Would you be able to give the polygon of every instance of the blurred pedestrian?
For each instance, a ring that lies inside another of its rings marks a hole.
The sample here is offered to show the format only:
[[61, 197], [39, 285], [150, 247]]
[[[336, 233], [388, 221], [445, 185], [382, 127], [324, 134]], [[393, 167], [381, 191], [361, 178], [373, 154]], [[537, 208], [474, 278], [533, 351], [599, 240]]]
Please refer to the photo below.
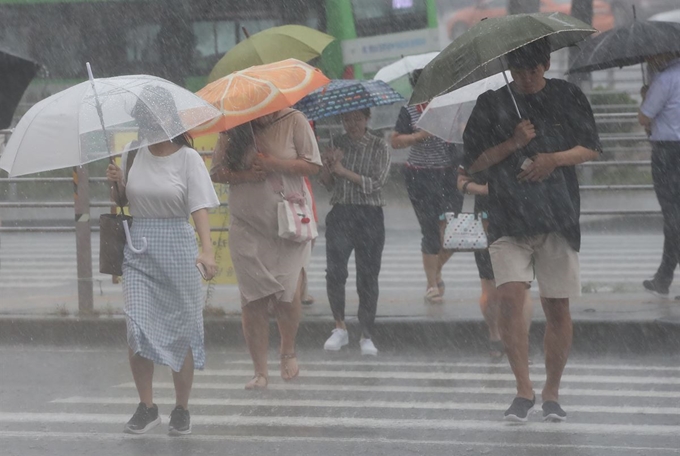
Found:
[[[474, 255], [477, 269], [480, 277], [481, 291], [479, 301], [480, 309], [489, 330], [489, 356], [494, 360], [498, 361], [504, 356], [505, 352], [500, 336], [499, 328], [500, 310], [500, 304], [490, 257], [488, 249], [481, 251], [475, 251]], [[488, 186], [485, 172], [479, 172], [472, 178], [461, 166], [458, 171], [458, 189], [463, 194], [475, 195], [474, 213], [481, 217], [484, 228], [488, 233]], [[531, 324], [533, 312], [533, 307], [530, 292], [525, 293], [523, 312], [528, 330]]]
[[[402, 107], [391, 140], [392, 148], [399, 149], [410, 147], [410, 152], [404, 170], [404, 174], [408, 194], [420, 226], [422, 235], [421, 248], [424, 269], [427, 281], [425, 299], [432, 303], [442, 303], [446, 285], [442, 279], [442, 269], [451, 256], [453, 251], [442, 249], [442, 238], [444, 222], [441, 215], [447, 212], [460, 212], [464, 200], [456, 187], [458, 161], [455, 146], [447, 144], [441, 139], [417, 128], [416, 124], [424, 109], [424, 105]], [[422, 70], [415, 70], [409, 78], [414, 87]]]
[[[282, 200], [281, 193], [286, 195], [297, 193], [304, 196], [308, 208], [313, 206], [303, 177], [316, 174], [322, 165], [316, 139], [304, 115], [294, 109], [285, 109], [257, 119], [252, 122], [221, 134], [214, 153], [211, 175], [214, 182], [229, 184], [230, 229], [229, 246], [241, 297], [243, 331], [254, 366], [254, 377], [246, 384], [245, 389], [265, 389], [268, 384], [267, 352], [269, 344], [269, 311], [270, 305], [276, 317], [280, 334], [280, 375], [286, 381], [296, 378], [299, 372], [295, 349], [295, 341], [301, 315], [302, 272], [310, 255], [310, 242], [297, 242], [279, 237], [277, 207]], [[283, 192], [276, 190], [282, 185]]]
[[332, 193], [330, 202], [332, 207], [326, 218], [327, 291], [336, 326], [323, 346], [326, 351], [337, 351], [350, 342], [345, 322], [345, 288], [348, 275], [348, 263], [351, 253], [355, 252], [357, 290], [359, 297], [358, 317], [361, 328], [360, 348], [363, 355], [377, 355], [378, 351], [372, 340], [379, 293], [378, 279], [381, 267], [382, 254], [385, 241], [385, 231], [383, 209], [385, 201], [381, 192], [389, 175], [390, 158], [385, 141], [369, 132], [367, 127], [370, 116], [370, 108], [342, 114], [342, 122], [346, 133], [335, 140], [335, 146], [325, 152], [321, 181]]
[[[149, 247], [142, 253], [136, 253], [126, 246], [124, 254], [123, 281], [130, 365], [140, 400], [138, 408], [123, 430], [128, 433], [143, 434], [161, 423], [158, 408], [153, 402], [152, 385], [155, 363], [171, 367], [177, 403], [170, 416], [169, 431], [171, 435], [189, 434], [191, 430], [188, 403], [195, 369], [203, 369], [205, 363], [201, 277], [196, 266], [200, 264], [209, 280], [217, 271], [210, 234], [208, 209], [220, 205], [202, 157], [192, 147], [188, 134], [149, 145], [147, 139], [156, 136], [160, 128], [146, 104], [168, 107], [167, 115], [179, 119], [171, 94], [158, 87], [143, 92], [131, 113], [139, 125], [140, 147], [133, 156], [129, 153], [124, 157], [122, 168], [129, 171], [126, 177], [118, 166], [111, 164], [106, 171], [108, 180], [117, 184], [119, 199], [129, 203], [129, 210], [134, 219], [131, 229], [131, 244], [139, 246], [145, 237]], [[201, 243], [201, 251], [199, 255], [194, 230], [187, 220], [190, 215], [193, 220]], [[129, 167], [126, 160], [134, 160]]]
[[674, 273], [680, 259], [680, 58], [675, 54], [664, 54], [648, 58], [647, 63], [653, 71], [654, 77], [648, 89], [643, 86], [643, 100], [638, 116], [640, 124], [649, 131], [652, 148], [652, 175], [655, 192], [664, 218], [664, 245], [661, 263], [653, 279], [644, 281], [643, 285], [646, 290], [662, 297], [667, 297], [674, 277]]
[[[479, 97], [464, 133], [465, 167], [471, 175], [488, 169], [489, 207], [489, 249], [495, 280], [501, 303], [500, 334], [517, 383], [517, 396], [505, 414], [505, 420], [525, 422], [536, 400], [529, 374], [528, 351], [528, 328], [523, 315], [524, 299], [532, 281], [536, 278], [546, 319], [544, 346], [547, 378], [542, 392], [544, 420], [563, 421], [567, 417], [559, 402], [559, 385], [572, 342], [572, 327], [569, 305], [570, 298], [579, 296], [581, 291], [578, 252], [580, 248], [580, 197], [575, 165], [597, 158], [601, 149], [593, 114], [587, 99], [578, 87], [563, 80], [544, 78], [550, 66], [550, 44], [545, 40], [540, 40], [515, 50], [506, 56], [514, 81], [509, 87], [487, 92]], [[523, 119], [518, 119], [514, 101]]]

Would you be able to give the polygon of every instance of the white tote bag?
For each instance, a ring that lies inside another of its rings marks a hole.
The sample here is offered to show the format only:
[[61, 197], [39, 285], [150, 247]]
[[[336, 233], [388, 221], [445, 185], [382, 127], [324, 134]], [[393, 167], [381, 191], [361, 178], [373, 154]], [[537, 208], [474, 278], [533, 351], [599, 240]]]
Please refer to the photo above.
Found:
[[484, 229], [481, 217], [471, 213], [457, 213], [449, 212], [445, 214], [446, 218], [446, 226], [444, 236], [443, 248], [448, 250], [461, 251], [473, 251], [484, 250], [488, 248], [488, 243], [487, 236]]
[[282, 201], [278, 203], [277, 213], [278, 217], [278, 234], [280, 238], [302, 243], [311, 241], [318, 236], [318, 232], [311, 205], [307, 200], [304, 181], [301, 178], [302, 186], [302, 193], [295, 193], [285, 194], [282, 177], [280, 176], [268, 178], [274, 192], [281, 195]]
[[291, 196], [284, 196], [284, 200], [278, 204], [278, 231], [279, 237], [297, 242], [308, 242], [316, 238], [318, 234], [316, 223], [311, 209], [303, 196], [293, 195]]

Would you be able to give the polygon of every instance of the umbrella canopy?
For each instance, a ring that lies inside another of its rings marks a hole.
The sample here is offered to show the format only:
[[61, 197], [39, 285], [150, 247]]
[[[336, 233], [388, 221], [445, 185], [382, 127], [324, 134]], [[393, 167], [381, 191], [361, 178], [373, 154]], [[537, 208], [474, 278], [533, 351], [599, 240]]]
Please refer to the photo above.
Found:
[[463, 87], [447, 94], [434, 98], [428, 105], [417, 122], [415, 126], [451, 143], [463, 143], [462, 136], [463, 131], [478, 97], [489, 90], [495, 90], [505, 85], [506, 81], [501, 73]]
[[656, 14], [648, 19], [650, 21], [679, 22], [680, 22], [680, 9], [673, 10]]
[[506, 68], [501, 57], [523, 46], [546, 37], [553, 51], [574, 44], [584, 39], [597, 30], [577, 19], [561, 13], [534, 13], [532, 14], [520, 14], [482, 20], [452, 42], [433, 60], [423, 70], [408, 104], [419, 104], [430, 100], [435, 97], [501, 72]]
[[208, 82], [213, 82], [236, 71], [240, 71], [253, 66], [277, 62], [285, 59], [292, 58], [307, 62], [320, 56], [324, 49], [333, 41], [334, 37], [305, 26], [297, 25], [286, 25], [278, 27], [274, 27], [257, 33], [242, 41], [227, 52], [217, 63], [208, 77]]
[[[86, 81], [46, 98], [35, 105], [21, 118], [9, 140], [0, 159], [0, 167], [8, 172], [10, 177], [85, 164], [123, 152], [124, 144], [113, 144], [108, 135], [117, 131], [143, 131], [145, 144], [159, 143], [173, 138], [201, 124], [219, 116], [220, 112], [189, 91], [166, 80], [148, 75], [131, 75]], [[98, 112], [98, 106], [101, 110], [101, 118]]]
[[0, 128], [8, 128], [11, 124], [15, 110], [26, 89], [36, 74], [40, 67], [37, 63], [6, 50], [0, 49]]
[[423, 54], [407, 56], [380, 69], [375, 75], [373, 79], [377, 80], [381, 80], [388, 83], [408, 75], [417, 69], [422, 69], [440, 53], [438, 52], [431, 52]]
[[406, 101], [403, 97], [386, 83], [379, 80], [332, 80], [329, 85], [311, 93], [298, 103], [295, 108], [301, 111], [312, 121], [361, 109], [396, 103]]
[[197, 135], [221, 132], [282, 109], [292, 106], [312, 91], [327, 84], [331, 81], [319, 70], [294, 58], [271, 64], [255, 66], [242, 71], [238, 71], [211, 83], [196, 94], [220, 110], [221, 116], [191, 132]]
[[569, 69], [569, 73], [582, 72], [588, 72], [597, 70], [627, 66], [644, 62], [646, 58], [656, 55], [668, 53], [680, 53], [680, 23], [653, 21], [636, 21], [630, 24], [612, 29], [588, 40], [583, 45], [581, 51]]

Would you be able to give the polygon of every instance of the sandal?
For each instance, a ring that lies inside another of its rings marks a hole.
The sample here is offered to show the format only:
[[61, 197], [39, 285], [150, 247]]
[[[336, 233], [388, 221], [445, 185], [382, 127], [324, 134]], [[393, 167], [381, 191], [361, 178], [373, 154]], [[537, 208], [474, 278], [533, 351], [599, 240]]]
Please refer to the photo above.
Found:
[[281, 376], [284, 381], [290, 381], [298, 377], [300, 369], [296, 361], [296, 369], [294, 372], [290, 369], [288, 364], [289, 360], [296, 360], [296, 353], [290, 354], [280, 354], [281, 364]]
[[[268, 377], [260, 373], [257, 373], [245, 386], [245, 390], [262, 390], [267, 389], [268, 383]], [[259, 380], [262, 379], [263, 383]]]
[[503, 357], [505, 353], [504, 345], [501, 340], [489, 340], [488, 346], [489, 350], [489, 354], [493, 361], [500, 361]]
[[432, 287], [427, 289], [425, 296], [425, 300], [431, 303], [436, 304], [440, 304], [444, 301], [438, 289], [434, 287]]

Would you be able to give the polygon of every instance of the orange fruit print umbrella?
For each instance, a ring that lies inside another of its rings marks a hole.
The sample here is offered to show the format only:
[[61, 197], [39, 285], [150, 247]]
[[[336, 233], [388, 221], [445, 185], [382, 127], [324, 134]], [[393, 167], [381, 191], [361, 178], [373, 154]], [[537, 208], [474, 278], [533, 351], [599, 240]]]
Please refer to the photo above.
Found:
[[234, 72], [209, 84], [196, 94], [223, 112], [221, 116], [191, 131], [193, 135], [197, 136], [224, 131], [271, 113], [292, 106], [312, 91], [331, 82], [321, 71], [305, 63], [295, 59], [288, 59], [276, 63], [254, 66], [241, 71]]

